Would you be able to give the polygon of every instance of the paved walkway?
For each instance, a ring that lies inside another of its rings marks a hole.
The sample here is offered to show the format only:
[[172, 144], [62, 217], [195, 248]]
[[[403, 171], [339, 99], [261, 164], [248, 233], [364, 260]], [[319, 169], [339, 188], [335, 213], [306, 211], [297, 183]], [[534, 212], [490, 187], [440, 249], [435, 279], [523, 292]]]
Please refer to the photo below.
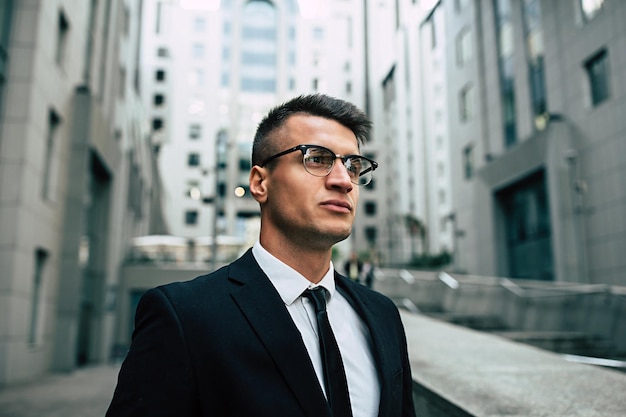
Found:
[[0, 390], [0, 417], [103, 417], [110, 401], [115, 387], [119, 366], [104, 365], [79, 369], [70, 374], [54, 374], [47, 376], [36, 382], [23, 385], [11, 386]]

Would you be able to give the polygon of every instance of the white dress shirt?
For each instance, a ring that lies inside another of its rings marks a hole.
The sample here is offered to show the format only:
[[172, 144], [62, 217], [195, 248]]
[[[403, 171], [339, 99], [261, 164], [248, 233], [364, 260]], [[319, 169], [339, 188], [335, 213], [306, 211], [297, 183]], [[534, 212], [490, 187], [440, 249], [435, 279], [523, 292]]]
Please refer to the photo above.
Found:
[[[327, 304], [327, 314], [341, 353], [347, 379], [352, 409], [354, 417], [376, 417], [379, 411], [380, 389], [374, 360], [372, 356], [369, 330], [348, 302], [335, 288], [334, 275], [334, 268], [331, 261], [328, 271], [320, 283], [330, 294]], [[257, 240], [252, 249], [253, 255], [261, 268], [269, 278], [283, 300], [296, 326], [300, 332], [318, 378], [321, 387], [325, 392], [315, 312], [308, 298], [301, 296], [305, 290], [316, 286], [299, 273], [266, 251]]]

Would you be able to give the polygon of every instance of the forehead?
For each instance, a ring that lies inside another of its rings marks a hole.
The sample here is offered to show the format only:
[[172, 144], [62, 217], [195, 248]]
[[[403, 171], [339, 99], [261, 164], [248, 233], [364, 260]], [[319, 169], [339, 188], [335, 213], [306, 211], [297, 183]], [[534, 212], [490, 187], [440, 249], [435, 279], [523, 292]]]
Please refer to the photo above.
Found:
[[354, 133], [347, 127], [335, 120], [313, 115], [301, 114], [296, 114], [289, 117], [281, 128], [277, 131], [276, 138], [278, 143], [283, 147], [295, 146], [301, 144], [313, 144], [323, 146], [337, 152], [355, 152], [359, 150], [359, 146], [358, 141]]

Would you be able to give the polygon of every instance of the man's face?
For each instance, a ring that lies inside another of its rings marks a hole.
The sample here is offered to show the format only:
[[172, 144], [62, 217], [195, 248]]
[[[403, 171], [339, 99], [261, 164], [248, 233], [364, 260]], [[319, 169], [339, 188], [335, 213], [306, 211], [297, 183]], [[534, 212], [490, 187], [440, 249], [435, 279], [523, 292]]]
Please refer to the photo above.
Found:
[[[284, 155], [272, 162], [272, 169], [265, 168], [267, 175], [265, 181], [267, 192], [263, 200], [258, 200], [262, 203], [263, 217], [262, 232], [268, 237], [276, 239], [287, 239], [285, 243], [291, 242], [306, 247], [318, 246], [319, 249], [326, 249], [349, 236], [353, 222], [359, 197], [358, 186], [352, 183], [346, 169], [338, 158], [328, 176], [318, 177], [306, 172], [302, 162], [302, 153], [297, 151]], [[283, 127], [276, 132], [274, 138], [283, 150], [302, 144], [321, 145], [340, 155], [359, 154], [357, 138], [351, 130], [335, 121], [321, 117], [306, 115], [294, 115], [289, 118]]]

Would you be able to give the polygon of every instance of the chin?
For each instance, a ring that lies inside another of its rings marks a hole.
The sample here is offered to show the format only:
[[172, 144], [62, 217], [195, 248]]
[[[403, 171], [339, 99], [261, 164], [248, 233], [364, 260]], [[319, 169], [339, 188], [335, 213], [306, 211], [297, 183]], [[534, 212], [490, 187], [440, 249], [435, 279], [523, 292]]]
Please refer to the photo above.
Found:
[[329, 233], [329, 236], [333, 236], [335, 243], [337, 243], [347, 239], [350, 236], [351, 232], [351, 227], [350, 229], [336, 232], [334, 233]]

